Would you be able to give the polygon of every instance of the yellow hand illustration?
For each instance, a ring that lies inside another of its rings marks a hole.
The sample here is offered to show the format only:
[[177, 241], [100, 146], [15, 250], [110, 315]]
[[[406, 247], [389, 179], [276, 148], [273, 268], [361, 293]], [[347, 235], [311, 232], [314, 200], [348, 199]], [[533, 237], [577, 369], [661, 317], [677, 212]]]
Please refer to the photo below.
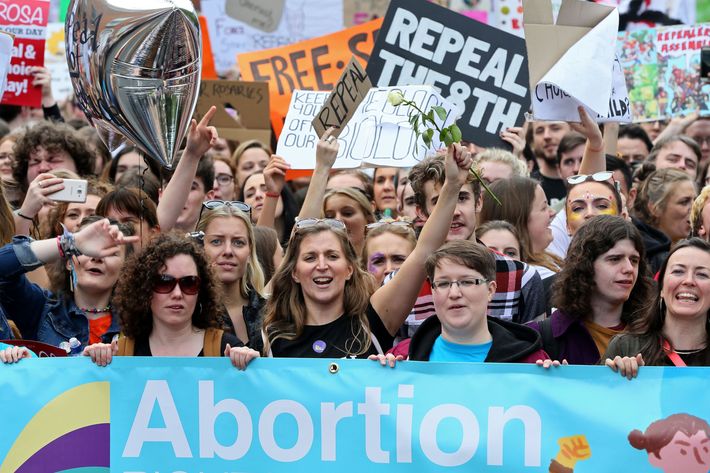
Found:
[[584, 435], [575, 435], [558, 439], [558, 443], [561, 449], [554, 459], [562, 465], [568, 468], [573, 469], [576, 463], [581, 460], [585, 460], [591, 458], [591, 451], [589, 443]]

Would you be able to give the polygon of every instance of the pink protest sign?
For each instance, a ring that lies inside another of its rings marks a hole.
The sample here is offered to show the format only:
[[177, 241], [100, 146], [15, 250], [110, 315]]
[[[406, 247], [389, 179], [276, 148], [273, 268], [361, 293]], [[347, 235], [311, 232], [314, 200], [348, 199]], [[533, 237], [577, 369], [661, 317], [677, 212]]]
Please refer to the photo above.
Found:
[[37, 107], [41, 106], [41, 88], [32, 86], [33, 77], [30, 71], [32, 66], [43, 66], [44, 62], [45, 36], [50, 4], [49, 0], [5, 0], [0, 5], [0, 29], [14, 35], [14, 41], [10, 66], [8, 71], [6, 87], [0, 103], [7, 105], [16, 105]]

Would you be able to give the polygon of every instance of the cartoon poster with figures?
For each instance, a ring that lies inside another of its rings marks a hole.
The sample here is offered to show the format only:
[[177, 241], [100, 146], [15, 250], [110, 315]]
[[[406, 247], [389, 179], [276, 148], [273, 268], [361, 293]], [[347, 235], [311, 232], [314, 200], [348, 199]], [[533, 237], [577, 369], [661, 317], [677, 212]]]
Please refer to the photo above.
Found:
[[699, 110], [701, 114], [708, 114], [710, 110], [710, 84], [703, 84], [699, 79], [700, 63], [700, 51], [703, 46], [710, 46], [710, 23], [689, 26], [685, 25], [621, 32], [617, 44], [617, 52], [623, 68], [632, 108], [633, 121], [646, 121], [666, 119], [676, 116], [683, 116]]

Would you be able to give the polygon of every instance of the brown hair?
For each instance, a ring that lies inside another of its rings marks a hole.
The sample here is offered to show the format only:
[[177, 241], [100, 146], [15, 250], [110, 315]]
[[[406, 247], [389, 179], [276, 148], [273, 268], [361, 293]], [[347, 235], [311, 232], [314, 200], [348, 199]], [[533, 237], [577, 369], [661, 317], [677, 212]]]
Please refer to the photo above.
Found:
[[127, 187], [128, 188], [118, 188], [108, 193], [101, 199], [97, 205], [96, 214], [105, 216], [112, 210], [128, 213], [146, 222], [150, 228], [156, 228], [159, 224], [157, 216], [157, 209], [156, 205], [149, 197], [146, 193], [139, 189]]
[[520, 239], [518, 231], [510, 222], [503, 220], [492, 220], [479, 225], [476, 229], [475, 234], [476, 238], [480, 239], [486, 233], [493, 230], [504, 230], [510, 232], [515, 238], [520, 248], [520, 259], [522, 260], [525, 258], [524, 251], [520, 244]]
[[[370, 201], [374, 199], [374, 190], [373, 179], [360, 169], [344, 169], [342, 170], [336, 170], [331, 172], [328, 178], [328, 182], [334, 177], [340, 175], [351, 175], [357, 178], [363, 184], [363, 189], [357, 189], [364, 192], [366, 197]], [[329, 187], [328, 189], [333, 189]]]
[[639, 450], [646, 450], [649, 454], [653, 454], [660, 459], [660, 450], [671, 442], [676, 433], [680, 432], [690, 437], [701, 431], [705, 432], [707, 437], [710, 438], [710, 425], [704, 420], [692, 415], [683, 413], [669, 415], [671, 416], [651, 423], [645, 431], [634, 430], [628, 434], [628, 441], [632, 447]]
[[410, 225], [394, 225], [385, 223], [366, 232], [366, 236], [362, 251], [361, 260], [363, 269], [367, 270], [368, 250], [368, 243], [373, 239], [386, 233], [389, 233], [400, 237], [408, 242], [413, 250], [417, 243], [417, 239], [413, 227]]
[[[445, 155], [439, 155], [427, 158], [420, 162], [412, 168], [409, 174], [409, 178], [414, 194], [416, 204], [424, 215], [428, 215], [424, 187], [425, 183], [431, 181], [441, 186], [445, 183]], [[467, 182], [471, 185], [475, 204], [478, 204], [481, 195], [480, 182], [469, 174]]]
[[496, 280], [496, 265], [494, 256], [490, 249], [483, 245], [477, 242], [469, 240], [455, 240], [446, 243], [436, 251], [428, 257], [425, 263], [425, 269], [428, 279], [432, 281], [436, 270], [442, 260], [446, 260], [458, 264], [462, 265], [479, 272], [484, 278], [490, 282]]
[[634, 216], [647, 224], [654, 226], [658, 225], [658, 217], [653, 213], [652, 208], [655, 208], [659, 213], [664, 211], [673, 192], [678, 184], [685, 181], [693, 182], [692, 178], [685, 172], [674, 168], [663, 168], [655, 171], [649, 174], [645, 180], [639, 185], [637, 196], [633, 206], [633, 212]]
[[570, 316], [583, 319], [592, 315], [591, 299], [596, 287], [594, 265], [596, 259], [614, 247], [619, 241], [630, 240], [639, 255], [638, 275], [629, 297], [623, 306], [621, 320], [627, 324], [644, 312], [652, 292], [652, 285], [648, 273], [648, 266], [645, 256], [645, 250], [642, 237], [633, 224], [618, 216], [602, 215], [591, 218], [577, 232], [571, 242], [564, 265], [556, 277], [552, 287], [552, 305], [567, 312]]
[[348, 350], [358, 348], [357, 352], [350, 353], [356, 355], [366, 353], [370, 347], [369, 324], [366, 313], [370, 297], [374, 291], [374, 279], [358, 265], [358, 258], [345, 230], [337, 230], [321, 222], [314, 225], [295, 230], [292, 235], [281, 265], [272, 279], [272, 295], [265, 307], [263, 328], [266, 334], [265, 349], [267, 354], [271, 343], [280, 338], [287, 340], [297, 339], [303, 332], [307, 316], [304, 297], [300, 285], [294, 283], [292, 275], [295, 270], [302, 242], [308, 236], [324, 232], [331, 232], [337, 237], [344, 255], [353, 270], [351, 278], [345, 282], [343, 308], [344, 316], [357, 318], [357, 332], [353, 333], [354, 343]]
[[153, 330], [153, 318], [151, 310], [154, 282], [165, 266], [167, 260], [178, 255], [189, 255], [196, 265], [201, 284], [194, 313], [192, 315], [192, 326], [201, 329], [218, 326], [217, 319], [223, 308], [219, 285], [202, 248], [198, 247], [193, 241], [176, 232], [158, 235], [143, 251], [140, 255], [134, 254], [127, 262], [119, 278], [115, 293], [114, 302], [121, 319], [123, 334], [136, 340], [146, 339]]
[[253, 227], [256, 244], [256, 251], [258, 260], [264, 274], [264, 279], [267, 283], [272, 278], [277, 268], [274, 265], [274, 255], [278, 247], [280, 251], [283, 251], [280, 245], [278, 234], [273, 228], [261, 226], [255, 226]]
[[12, 238], [15, 233], [15, 227], [13, 214], [4, 192], [3, 184], [0, 182], [0, 244], [4, 245], [11, 242]]

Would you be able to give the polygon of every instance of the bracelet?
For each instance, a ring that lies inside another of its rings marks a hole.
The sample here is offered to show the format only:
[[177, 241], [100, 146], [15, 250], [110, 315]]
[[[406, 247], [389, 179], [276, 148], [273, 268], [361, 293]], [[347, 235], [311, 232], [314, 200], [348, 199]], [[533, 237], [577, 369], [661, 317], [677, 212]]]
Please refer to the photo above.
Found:
[[604, 145], [602, 145], [602, 147], [598, 149], [592, 148], [590, 144], [589, 149], [589, 151], [594, 152], [600, 152], [604, 150]]
[[267, 191], [266, 193], [265, 191], [265, 196], [273, 198], [278, 198], [280, 197], [280, 193], [275, 192], [271, 192]]
[[15, 215], [16, 215], [22, 218], [33, 222], [34, 220], [34, 218], [27, 216], [21, 213], [21, 212], [19, 209], [15, 211]]
[[61, 259], [65, 259], [65, 254], [62, 248], [61, 241], [61, 236], [57, 236], [56, 241], [57, 239], [57, 245], [59, 253]]
[[68, 231], [64, 225], [62, 225], [64, 231], [63, 234], [58, 237], [59, 244], [61, 248], [61, 252], [64, 258], [70, 258], [74, 256], [79, 256], [83, 254], [77, 247], [75, 243], [74, 234]]

